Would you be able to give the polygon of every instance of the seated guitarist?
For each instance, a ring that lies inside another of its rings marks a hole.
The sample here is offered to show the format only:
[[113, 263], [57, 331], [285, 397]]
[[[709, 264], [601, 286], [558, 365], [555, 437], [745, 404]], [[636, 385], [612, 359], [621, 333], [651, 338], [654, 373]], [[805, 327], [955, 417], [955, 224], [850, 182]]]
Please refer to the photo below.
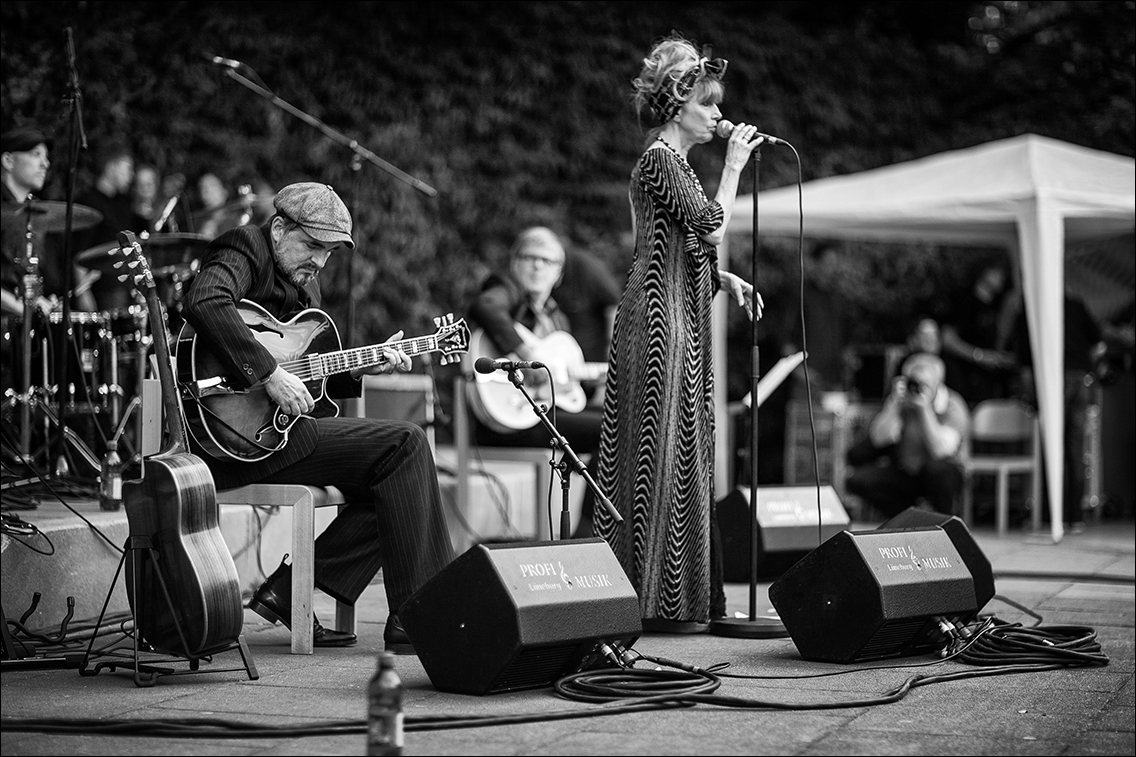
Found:
[[[528, 361], [536, 360], [547, 361], [554, 356], [542, 354], [536, 345], [527, 341], [515, 326], [521, 325], [539, 340], [557, 331], [572, 334], [569, 319], [551, 295], [561, 278], [565, 262], [565, 250], [555, 233], [544, 227], [530, 227], [519, 234], [511, 249], [508, 270], [489, 275], [469, 311], [470, 318], [478, 323], [500, 355], [506, 359]], [[576, 413], [558, 409], [555, 418], [556, 427], [579, 456], [598, 452], [601, 409], [593, 404]], [[542, 423], [526, 429], [506, 432], [489, 427], [474, 416], [472, 420], [476, 443], [490, 446], [549, 447], [550, 435]], [[531, 392], [548, 382], [548, 374], [542, 369], [524, 371], [526, 386]], [[589, 515], [592, 505], [591, 490], [585, 493], [584, 512]]]
[[[315, 585], [337, 600], [353, 604], [382, 567], [390, 611], [384, 631], [385, 648], [396, 653], [414, 653], [397, 616], [399, 606], [454, 557], [442, 509], [435, 465], [424, 431], [412, 423], [345, 417], [302, 418], [293, 426], [286, 447], [256, 462], [221, 460], [204, 453], [219, 490], [257, 482], [336, 486], [350, 503], [315, 541]], [[282, 367], [254, 337], [237, 310], [241, 299], [252, 300], [280, 320], [321, 302], [317, 276], [335, 250], [354, 247], [349, 210], [329, 185], [299, 182], [285, 187], [275, 197], [276, 214], [261, 226], [245, 225], [224, 233], [210, 244], [185, 299], [185, 317], [238, 383], [249, 388], [262, 382], [268, 395], [281, 409], [293, 415], [311, 412], [316, 404], [305, 383]], [[283, 563], [255, 593], [248, 607], [272, 622], [290, 623], [291, 567]], [[410, 370], [411, 360], [402, 350], [385, 350], [388, 363], [336, 375], [326, 381], [329, 396], [360, 396], [362, 374]], [[357, 642], [353, 634], [325, 628], [316, 620], [313, 644], [322, 647], [349, 646]]]

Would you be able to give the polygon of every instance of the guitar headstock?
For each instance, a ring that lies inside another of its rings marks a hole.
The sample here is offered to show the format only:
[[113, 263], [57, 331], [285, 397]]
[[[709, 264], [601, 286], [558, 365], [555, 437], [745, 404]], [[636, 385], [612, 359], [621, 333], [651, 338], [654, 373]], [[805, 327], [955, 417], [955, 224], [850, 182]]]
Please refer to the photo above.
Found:
[[117, 269], [128, 268], [128, 272], [118, 274], [118, 280], [125, 283], [129, 279], [133, 280], [133, 285], [145, 294], [156, 290], [156, 284], [144, 253], [140, 244], [132, 231], [124, 230], [117, 235], [119, 249], [110, 251], [112, 255], [121, 254], [125, 260], [115, 262], [113, 266]]
[[440, 363], [444, 365], [460, 360], [460, 355], [468, 351], [470, 343], [470, 331], [464, 319], [455, 319], [451, 312], [445, 316], [433, 318], [434, 323], [437, 328], [436, 334], [438, 349], [441, 354]]

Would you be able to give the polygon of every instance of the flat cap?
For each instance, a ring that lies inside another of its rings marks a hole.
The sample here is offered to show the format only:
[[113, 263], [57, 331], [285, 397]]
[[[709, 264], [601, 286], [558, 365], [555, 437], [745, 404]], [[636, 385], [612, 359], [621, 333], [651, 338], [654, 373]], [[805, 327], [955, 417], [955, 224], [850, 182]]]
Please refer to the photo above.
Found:
[[41, 143], [51, 149], [53, 141], [50, 137], [35, 128], [27, 127], [15, 127], [0, 135], [0, 152], [22, 152], [32, 150]]
[[352, 221], [346, 206], [330, 185], [313, 182], [302, 182], [285, 186], [275, 195], [274, 206], [279, 213], [295, 222], [314, 239], [328, 243], [341, 243], [351, 250], [355, 245], [351, 236]]

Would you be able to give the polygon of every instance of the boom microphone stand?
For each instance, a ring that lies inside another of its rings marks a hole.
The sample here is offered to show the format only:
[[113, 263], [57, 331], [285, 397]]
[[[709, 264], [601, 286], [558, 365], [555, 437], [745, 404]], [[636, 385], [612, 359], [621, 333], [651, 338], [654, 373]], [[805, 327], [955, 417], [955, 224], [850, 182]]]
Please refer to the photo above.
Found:
[[[210, 58], [216, 63], [225, 67], [225, 74], [279, 108], [298, 118], [321, 132], [335, 142], [353, 151], [351, 167], [356, 178], [355, 185], [358, 186], [359, 173], [363, 159], [375, 165], [430, 197], [436, 197], [437, 191], [417, 178], [413, 177], [380, 158], [354, 140], [329, 127], [318, 119], [286, 102], [264, 87], [257, 84], [237, 72], [236, 67], [248, 68], [245, 64], [220, 58]], [[349, 292], [348, 313], [346, 329], [346, 344], [352, 344], [355, 318], [354, 299]], [[352, 282], [350, 267], [353, 256], [348, 261], [348, 283]]]
[[[756, 607], [758, 551], [757, 497], [758, 483], [758, 392], [760, 375], [758, 318], [754, 317], [751, 322], [751, 384], [749, 421], [750, 425], [750, 553], [749, 618], [727, 618], [711, 620], [709, 632], [715, 635], [745, 638], [777, 638], [790, 636], [780, 619], [757, 616]], [[759, 234], [758, 208], [759, 171], [761, 156], [760, 145], [753, 151], [753, 183], [751, 279], [756, 297], [758, 277]]]

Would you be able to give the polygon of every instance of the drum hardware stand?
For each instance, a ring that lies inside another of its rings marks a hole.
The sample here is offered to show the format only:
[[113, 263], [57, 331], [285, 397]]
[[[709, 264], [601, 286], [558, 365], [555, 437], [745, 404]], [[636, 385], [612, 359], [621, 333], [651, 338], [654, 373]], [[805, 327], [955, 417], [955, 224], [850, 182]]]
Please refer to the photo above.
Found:
[[32, 387], [31, 374], [32, 319], [38, 311], [37, 303], [42, 290], [42, 279], [38, 267], [38, 258], [34, 250], [31, 204], [32, 197], [29, 193], [24, 202], [26, 215], [23, 290], [23, 305], [24, 309], [21, 338], [23, 357], [21, 362], [23, 394], [16, 394], [15, 400], [21, 403], [20, 446], [18, 452], [22, 462], [30, 461]]
[[[149, 535], [131, 535], [128, 539], [85, 654], [79, 666], [80, 676], [95, 676], [104, 669], [114, 671], [120, 667], [132, 667], [134, 684], [139, 687], [152, 687], [162, 675], [169, 676], [244, 671], [250, 680], [258, 680], [259, 674], [243, 634], [196, 655], [191, 653], [161, 566], [161, 558]], [[154, 649], [142, 639], [136, 621], [132, 629], [121, 632], [118, 638], [95, 650], [94, 645], [119, 578], [127, 559], [131, 561], [132, 569], [130, 577], [134, 607], [134, 618], [145, 612], [139, 605], [143, 602], [143, 594], [138, 591], [138, 580], [144, 559], [150, 560], [181, 644], [182, 653], [163, 652]], [[202, 659], [209, 663], [213, 655], [229, 651], [238, 651], [243, 663], [242, 667], [207, 670], [200, 670]], [[98, 662], [90, 670], [87, 665], [99, 657], [111, 657], [111, 661]], [[188, 670], [169, 667], [170, 663], [188, 663]], [[127, 650], [124, 643], [128, 637], [132, 640], [132, 649]]]

